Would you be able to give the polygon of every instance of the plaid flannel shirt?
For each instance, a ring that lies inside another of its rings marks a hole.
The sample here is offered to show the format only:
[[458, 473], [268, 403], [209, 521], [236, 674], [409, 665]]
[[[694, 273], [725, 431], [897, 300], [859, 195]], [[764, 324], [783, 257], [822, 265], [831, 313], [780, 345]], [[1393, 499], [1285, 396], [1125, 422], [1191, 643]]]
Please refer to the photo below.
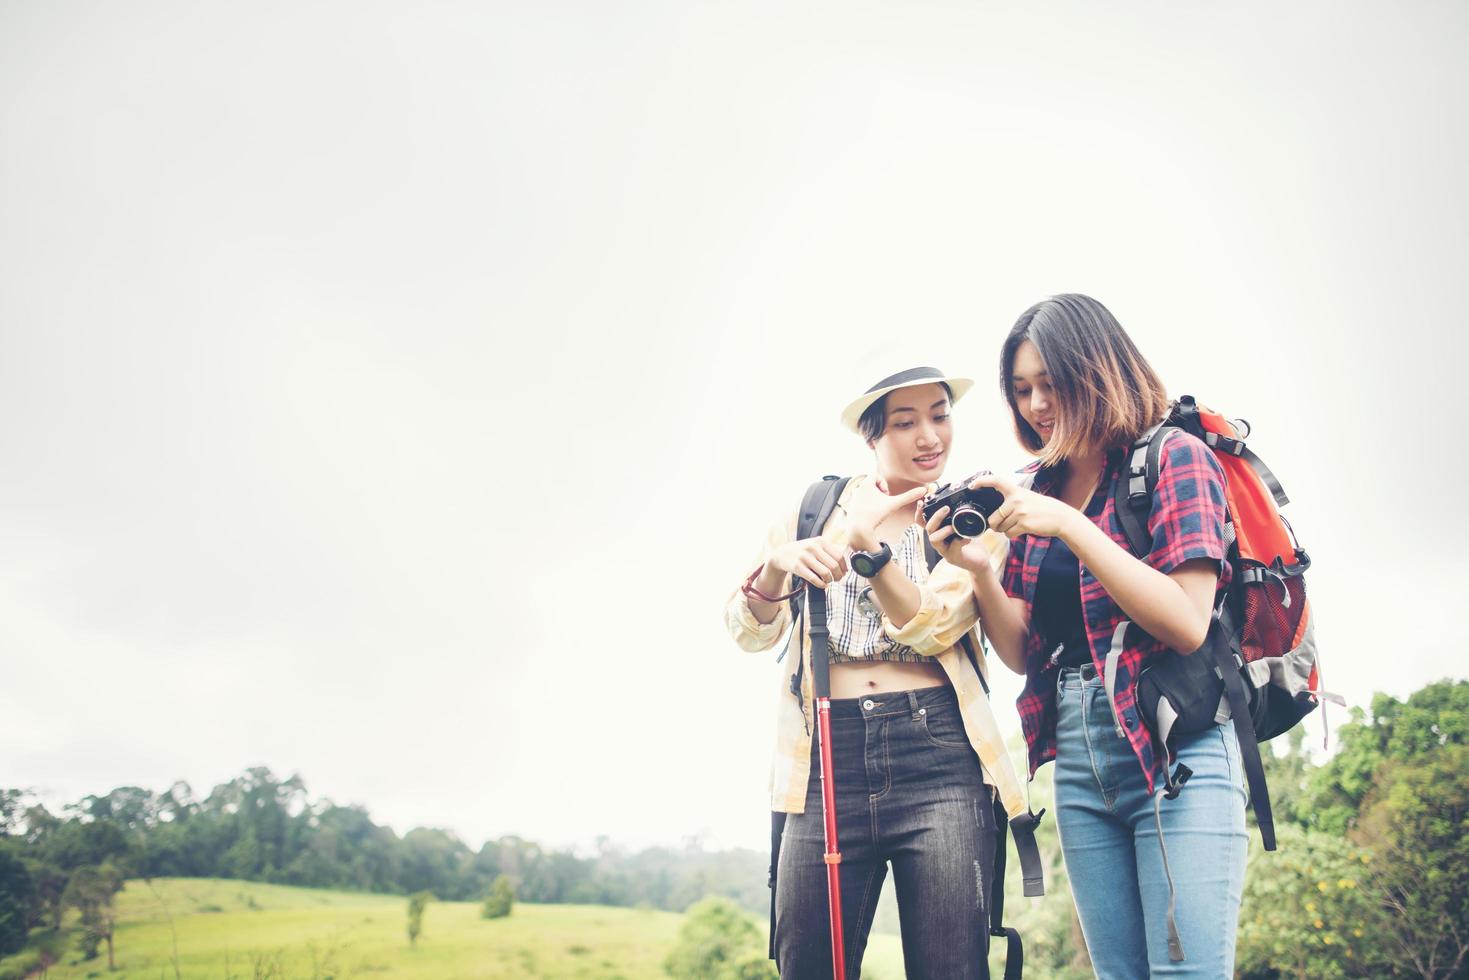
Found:
[[[1219, 590], [1227, 586], [1230, 574], [1224, 536], [1226, 508], [1224, 474], [1212, 451], [1192, 435], [1176, 431], [1164, 445], [1148, 528], [1152, 538], [1152, 550], [1146, 560], [1154, 568], [1167, 574], [1189, 559], [1208, 558], [1220, 563]], [[1028, 637], [1026, 653], [1026, 682], [1016, 702], [1029, 752], [1029, 775], [1056, 756], [1057, 671], [1040, 631], [1032, 629]], [[1167, 648], [1137, 625], [1127, 626], [1121, 637], [1123, 647], [1116, 673], [1116, 716], [1146, 777], [1150, 793], [1161, 761], [1155, 757], [1154, 744], [1136, 706], [1138, 675], [1148, 659]], [[1082, 562], [1079, 569], [1083, 616], [1092, 661], [1100, 675], [1119, 627], [1129, 619]], [[1040, 570], [1052, 538], [1024, 534], [1013, 541], [1003, 579], [1006, 593], [1033, 603]], [[1119, 449], [1109, 454], [1103, 480], [1087, 506], [1085, 515], [1126, 551], [1130, 546], [1116, 514], [1115, 481], [1124, 478], [1126, 453]], [[1033, 490], [1051, 496], [1059, 494], [1058, 471], [1033, 464], [1024, 471], [1034, 475]]]

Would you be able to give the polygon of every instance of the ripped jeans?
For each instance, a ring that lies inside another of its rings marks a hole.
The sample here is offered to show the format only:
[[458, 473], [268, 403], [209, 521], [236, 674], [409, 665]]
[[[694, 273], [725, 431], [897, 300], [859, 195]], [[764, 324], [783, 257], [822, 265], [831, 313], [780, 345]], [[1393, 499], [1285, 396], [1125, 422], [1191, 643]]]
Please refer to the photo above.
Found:
[[[907, 976], [940, 980], [971, 980], [988, 977], [988, 908], [997, 826], [991, 790], [983, 781], [980, 763], [966, 736], [953, 690], [945, 686], [832, 701], [831, 721], [847, 977], [856, 980], [888, 864], [892, 863]], [[782, 980], [823, 980], [832, 974], [819, 757], [813, 737], [812, 770], [804, 812], [787, 818], [779, 856], [776, 899], [776, 954]]]

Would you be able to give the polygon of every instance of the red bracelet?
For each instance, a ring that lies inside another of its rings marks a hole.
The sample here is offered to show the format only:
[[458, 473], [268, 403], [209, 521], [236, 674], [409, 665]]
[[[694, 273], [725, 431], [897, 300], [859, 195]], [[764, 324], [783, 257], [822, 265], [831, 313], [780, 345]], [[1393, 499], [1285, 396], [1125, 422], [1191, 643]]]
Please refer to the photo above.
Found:
[[765, 564], [763, 563], [750, 574], [740, 590], [748, 598], [767, 603], [778, 603], [789, 599], [799, 594], [806, 585], [803, 581], [791, 592], [781, 596], [770, 596], [759, 589], [754, 584], [756, 579], [765, 568]]

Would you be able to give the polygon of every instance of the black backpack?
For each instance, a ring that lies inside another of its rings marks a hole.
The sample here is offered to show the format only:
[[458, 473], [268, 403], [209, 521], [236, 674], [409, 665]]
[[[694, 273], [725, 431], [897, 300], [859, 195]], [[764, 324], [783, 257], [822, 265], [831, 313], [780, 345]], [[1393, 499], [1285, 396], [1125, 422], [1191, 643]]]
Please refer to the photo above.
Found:
[[[1013, 835], [1022, 871], [1024, 895], [1037, 896], [1044, 894], [1043, 874], [1034, 832], [1043, 813], [1026, 814], [1011, 820], [997, 794], [994, 809], [997, 825], [996, 850], [989, 905], [990, 915], [989, 934], [1007, 939], [1005, 980], [1020, 980], [1023, 969], [1023, 943], [1017, 930], [1003, 925], [1004, 887], [1008, 837]], [[821, 533], [850, 479], [827, 476], [808, 487], [798, 512], [796, 540], [803, 540]], [[827, 643], [826, 598], [823, 590], [802, 589], [790, 599], [794, 626], [780, 659], [793, 653], [799, 658], [806, 595], [810, 594], [812, 645]], [[768, 879], [771, 895], [769, 956], [775, 959], [775, 892], [780, 845], [787, 814], [772, 811], [770, 861]], [[988, 698], [989, 690], [969, 633], [960, 639]], [[801, 698], [804, 663], [802, 659], [792, 677], [791, 690], [795, 697]], [[927, 564], [930, 572], [941, 559], [925, 535], [924, 541]]]

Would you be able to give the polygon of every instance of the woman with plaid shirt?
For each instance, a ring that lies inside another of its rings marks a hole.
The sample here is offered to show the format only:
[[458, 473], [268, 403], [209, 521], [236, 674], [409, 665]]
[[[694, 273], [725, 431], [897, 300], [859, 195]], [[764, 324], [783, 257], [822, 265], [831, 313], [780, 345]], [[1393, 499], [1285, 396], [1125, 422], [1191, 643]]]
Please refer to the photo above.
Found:
[[995, 574], [982, 551], [940, 526], [942, 511], [929, 524], [930, 537], [946, 559], [969, 570], [986, 632], [1003, 663], [1027, 678], [1018, 702], [1032, 777], [1040, 764], [1055, 759], [1055, 803], [1063, 853], [1093, 967], [1103, 979], [1166, 976], [1231, 977], [1246, 855], [1245, 794], [1238, 746], [1232, 721], [1180, 741], [1176, 758], [1192, 770], [1187, 793], [1166, 801], [1159, 776], [1168, 759], [1156, 748], [1135, 704], [1138, 678], [1149, 659], [1167, 650], [1194, 652], [1205, 640], [1217, 591], [1226, 585], [1224, 476], [1210, 449], [1180, 432], [1165, 443], [1149, 526], [1153, 547], [1145, 561], [1133, 557], [1115, 511], [1115, 480], [1124, 479], [1125, 449], [1167, 414], [1165, 387], [1110, 312], [1091, 297], [1072, 294], [1052, 297], [1023, 313], [1001, 348], [1001, 381], [1021, 444], [1040, 459], [1027, 469], [1028, 488], [1000, 476], [981, 477], [972, 485], [994, 487], [1005, 495], [989, 526], [1013, 538], [1003, 578]]

